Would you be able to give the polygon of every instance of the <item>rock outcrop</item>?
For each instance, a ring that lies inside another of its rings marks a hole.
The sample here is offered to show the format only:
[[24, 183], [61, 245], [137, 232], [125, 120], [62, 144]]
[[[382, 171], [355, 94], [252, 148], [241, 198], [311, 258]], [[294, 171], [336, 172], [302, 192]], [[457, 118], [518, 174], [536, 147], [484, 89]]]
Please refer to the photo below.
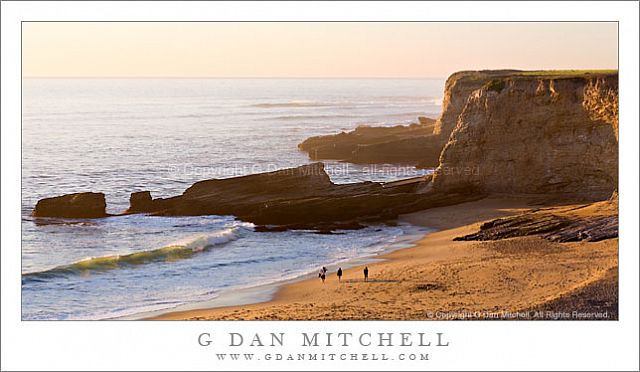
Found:
[[[429, 208], [450, 205], [480, 199], [485, 195], [473, 190], [454, 193], [425, 191], [425, 186], [430, 183], [430, 176], [414, 178], [387, 183], [365, 182], [350, 184], [333, 184], [321, 163], [314, 163], [295, 168], [226, 179], [212, 179], [195, 183], [182, 194], [174, 197], [153, 199], [149, 191], [131, 193], [129, 209], [124, 214], [143, 213], [159, 216], [232, 215], [240, 219], [258, 225], [256, 231], [280, 231], [290, 229], [308, 229], [326, 233], [336, 229], [356, 229], [364, 227], [364, 223], [389, 221], [402, 214]], [[81, 193], [40, 200], [34, 211], [34, 216], [92, 218], [106, 216], [104, 194], [98, 193]]]
[[152, 204], [153, 204], [151, 193], [150, 191], [144, 191], [140, 192], [135, 192], [131, 194], [130, 199], [130, 206], [126, 213], [139, 213], [153, 208]]
[[52, 217], [75, 218], [99, 218], [109, 216], [106, 212], [106, 204], [104, 193], [83, 192], [42, 199], [38, 201], [33, 212], [33, 216], [38, 217]]
[[421, 167], [433, 167], [437, 166], [442, 145], [432, 133], [436, 120], [424, 117], [419, 117], [419, 124], [412, 124], [407, 126], [379, 127], [360, 126], [352, 131], [331, 135], [310, 137], [298, 145], [299, 149], [308, 152], [310, 159], [315, 160], [331, 159], [360, 164], [372, 164], [387, 163], [411, 165], [417, 165]]
[[404, 164], [418, 167], [419, 168], [434, 168], [438, 163], [441, 146], [438, 140], [432, 135], [411, 137], [386, 142], [369, 144], [359, 144], [346, 161], [359, 164]]
[[597, 241], [618, 237], [618, 213], [617, 202], [609, 200], [573, 207], [559, 207], [539, 209], [508, 217], [496, 219], [483, 223], [477, 232], [456, 238], [453, 240], [476, 240], [480, 241], [504, 239], [525, 236], [538, 235], [548, 240], [556, 242]]
[[515, 237], [535, 235], [540, 235], [547, 240], [558, 242], [589, 241], [599, 241], [618, 237], [618, 215], [587, 218], [575, 218], [571, 219], [550, 214], [540, 214], [536, 215], [528, 213], [526, 214], [493, 220], [482, 224], [479, 231], [475, 233], [456, 238], [453, 240], [477, 240], [481, 241], [492, 240], [497, 240]]
[[313, 229], [330, 230], [336, 228], [359, 228], [361, 222], [382, 221], [395, 218], [400, 214], [437, 206], [443, 206], [480, 198], [480, 193], [420, 193], [421, 188], [429, 182], [429, 178], [416, 178], [408, 181], [384, 184], [369, 182], [339, 185], [331, 182], [321, 162], [308, 165], [266, 173], [223, 179], [215, 179], [198, 182], [187, 189], [182, 195], [170, 198], [145, 201], [146, 208], [141, 210], [140, 205], [132, 206], [129, 210], [163, 216], [208, 215], [233, 215], [242, 220], [260, 225], [278, 225], [280, 229]]
[[[618, 151], [617, 140], [617, 73], [558, 74], [517, 72], [504, 75], [494, 74], [479, 88], [469, 95], [440, 157], [440, 164], [434, 175], [434, 188], [439, 191], [473, 187], [492, 193], [577, 194], [591, 195], [595, 199], [603, 199], [610, 196], [617, 186]], [[450, 124], [449, 113], [445, 112], [441, 119], [443, 131]]]

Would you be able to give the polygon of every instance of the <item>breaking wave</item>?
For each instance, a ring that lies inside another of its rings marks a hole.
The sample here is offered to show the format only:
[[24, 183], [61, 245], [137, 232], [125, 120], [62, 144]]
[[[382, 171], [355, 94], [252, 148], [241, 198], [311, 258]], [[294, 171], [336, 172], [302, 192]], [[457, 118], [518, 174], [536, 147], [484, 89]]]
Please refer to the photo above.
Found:
[[213, 247], [223, 245], [242, 236], [243, 227], [236, 226], [207, 235], [195, 237], [160, 248], [120, 255], [114, 255], [88, 258], [69, 264], [42, 271], [21, 274], [23, 283], [31, 281], [45, 281], [52, 278], [89, 274], [95, 272], [103, 272], [120, 268], [136, 266], [156, 262], [171, 262], [190, 258], [199, 253], [205, 252]]

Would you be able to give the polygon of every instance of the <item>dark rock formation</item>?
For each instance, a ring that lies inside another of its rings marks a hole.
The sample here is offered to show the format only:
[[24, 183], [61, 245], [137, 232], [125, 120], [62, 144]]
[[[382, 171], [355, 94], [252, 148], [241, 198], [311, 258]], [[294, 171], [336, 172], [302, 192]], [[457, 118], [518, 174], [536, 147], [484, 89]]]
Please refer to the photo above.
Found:
[[558, 231], [566, 227], [570, 224], [569, 220], [558, 216], [550, 215], [539, 215], [526, 213], [521, 215], [496, 219], [483, 223], [478, 232], [460, 237], [453, 238], [457, 241], [470, 241], [474, 240], [478, 241], [497, 240], [509, 238], [550, 233], [548, 232]]
[[147, 208], [142, 210], [137, 206], [135, 211], [167, 216], [200, 215], [233, 215], [242, 220], [265, 226], [258, 228], [264, 231], [283, 229], [310, 229], [323, 230], [360, 228], [362, 222], [382, 221], [394, 218], [403, 213], [479, 199], [484, 195], [468, 190], [464, 193], [420, 193], [421, 189], [429, 182], [429, 178], [417, 178], [398, 183], [381, 184], [372, 182], [338, 185], [331, 182], [321, 162], [299, 167], [272, 172], [225, 179], [214, 179], [195, 183], [180, 196], [164, 199], [155, 199], [145, 204]]
[[592, 218], [586, 218], [573, 221], [567, 226], [562, 229], [551, 231], [543, 236], [550, 241], [562, 242], [583, 241], [599, 241], [618, 237], [618, 215], [612, 216], [600, 216]]
[[425, 126], [432, 126], [435, 124], [435, 120], [431, 118], [420, 116], [418, 119], [419, 124]]
[[[149, 191], [131, 193], [130, 207], [125, 213], [147, 213], [159, 216], [231, 215], [245, 221], [256, 223], [258, 231], [278, 231], [290, 229], [312, 229], [326, 234], [336, 229], [358, 229], [364, 227], [363, 223], [394, 220], [398, 215], [432, 207], [444, 206], [478, 199], [485, 196], [472, 190], [463, 190], [457, 193], [444, 193], [424, 192], [431, 177], [420, 177], [388, 183], [365, 182], [340, 185], [332, 183], [321, 162], [308, 165], [266, 173], [223, 179], [213, 179], [195, 183], [181, 195], [169, 198], [152, 199]], [[104, 193], [81, 193], [40, 200], [33, 213], [37, 216], [60, 217], [106, 217]]]
[[379, 143], [369, 144], [360, 144], [356, 147], [348, 161], [353, 163], [368, 164], [384, 163], [401, 164], [407, 164], [423, 168], [432, 168], [437, 166], [441, 150], [441, 146], [433, 136], [417, 136], [414, 137]]
[[135, 192], [131, 194], [130, 199], [130, 206], [126, 213], [137, 213], [149, 210], [152, 206], [152, 197], [150, 191], [143, 191], [141, 192]]
[[107, 216], [105, 196], [103, 193], [84, 192], [71, 194], [39, 200], [33, 212], [33, 216], [40, 217], [86, 218], [98, 218]]
[[332, 159], [362, 164], [389, 163], [397, 164], [416, 165], [423, 167], [436, 167], [443, 144], [432, 135], [436, 120], [424, 117], [418, 117], [420, 124], [412, 124], [407, 126], [377, 127], [361, 126], [350, 132], [344, 132], [335, 135], [319, 136], [311, 137], [298, 145], [299, 149], [308, 152], [311, 160]]
[[331, 234], [335, 230], [358, 230], [366, 227], [367, 226], [356, 221], [349, 221], [345, 222], [318, 223], [311, 226], [307, 224], [272, 225], [258, 225], [255, 227], [255, 231], [262, 232], [278, 232], [290, 230], [297, 230], [312, 229], [321, 234]]
[[478, 232], [453, 239], [460, 241], [467, 241], [474, 240], [479, 241], [494, 240], [533, 235], [539, 235], [548, 240], [556, 242], [597, 241], [618, 237], [618, 217], [617, 212], [609, 214], [590, 216], [583, 216], [556, 214], [550, 211], [542, 211], [538, 212], [529, 212], [514, 216], [492, 220], [481, 225]]

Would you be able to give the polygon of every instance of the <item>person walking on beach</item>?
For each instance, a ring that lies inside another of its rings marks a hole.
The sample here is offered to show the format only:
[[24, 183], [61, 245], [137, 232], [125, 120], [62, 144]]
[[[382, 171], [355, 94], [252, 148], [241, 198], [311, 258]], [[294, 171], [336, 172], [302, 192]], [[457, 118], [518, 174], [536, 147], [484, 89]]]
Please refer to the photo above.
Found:
[[341, 268], [340, 267], [337, 271], [337, 275], [339, 280], [339, 282], [341, 282], [341, 278], [343, 273]]
[[320, 270], [319, 274], [319, 278], [321, 278], [323, 284], [325, 283], [326, 275], [326, 270], [324, 267]]
[[364, 281], [366, 282], [368, 281], [368, 277], [369, 271], [368, 267], [365, 267], [363, 271], [364, 275]]

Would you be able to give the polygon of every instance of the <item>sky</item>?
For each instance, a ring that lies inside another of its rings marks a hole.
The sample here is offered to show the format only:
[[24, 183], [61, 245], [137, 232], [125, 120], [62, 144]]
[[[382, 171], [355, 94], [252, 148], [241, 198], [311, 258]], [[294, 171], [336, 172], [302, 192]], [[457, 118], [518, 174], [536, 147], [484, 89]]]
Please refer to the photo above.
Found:
[[617, 23], [295, 23], [123, 23], [115, 22], [93, 23], [50, 23], [24, 22], [22, 28], [23, 77], [242, 77], [279, 78], [290, 77], [334, 78], [443, 78], [456, 71], [510, 68], [530, 70], [553, 69], [617, 69], [618, 61]]

